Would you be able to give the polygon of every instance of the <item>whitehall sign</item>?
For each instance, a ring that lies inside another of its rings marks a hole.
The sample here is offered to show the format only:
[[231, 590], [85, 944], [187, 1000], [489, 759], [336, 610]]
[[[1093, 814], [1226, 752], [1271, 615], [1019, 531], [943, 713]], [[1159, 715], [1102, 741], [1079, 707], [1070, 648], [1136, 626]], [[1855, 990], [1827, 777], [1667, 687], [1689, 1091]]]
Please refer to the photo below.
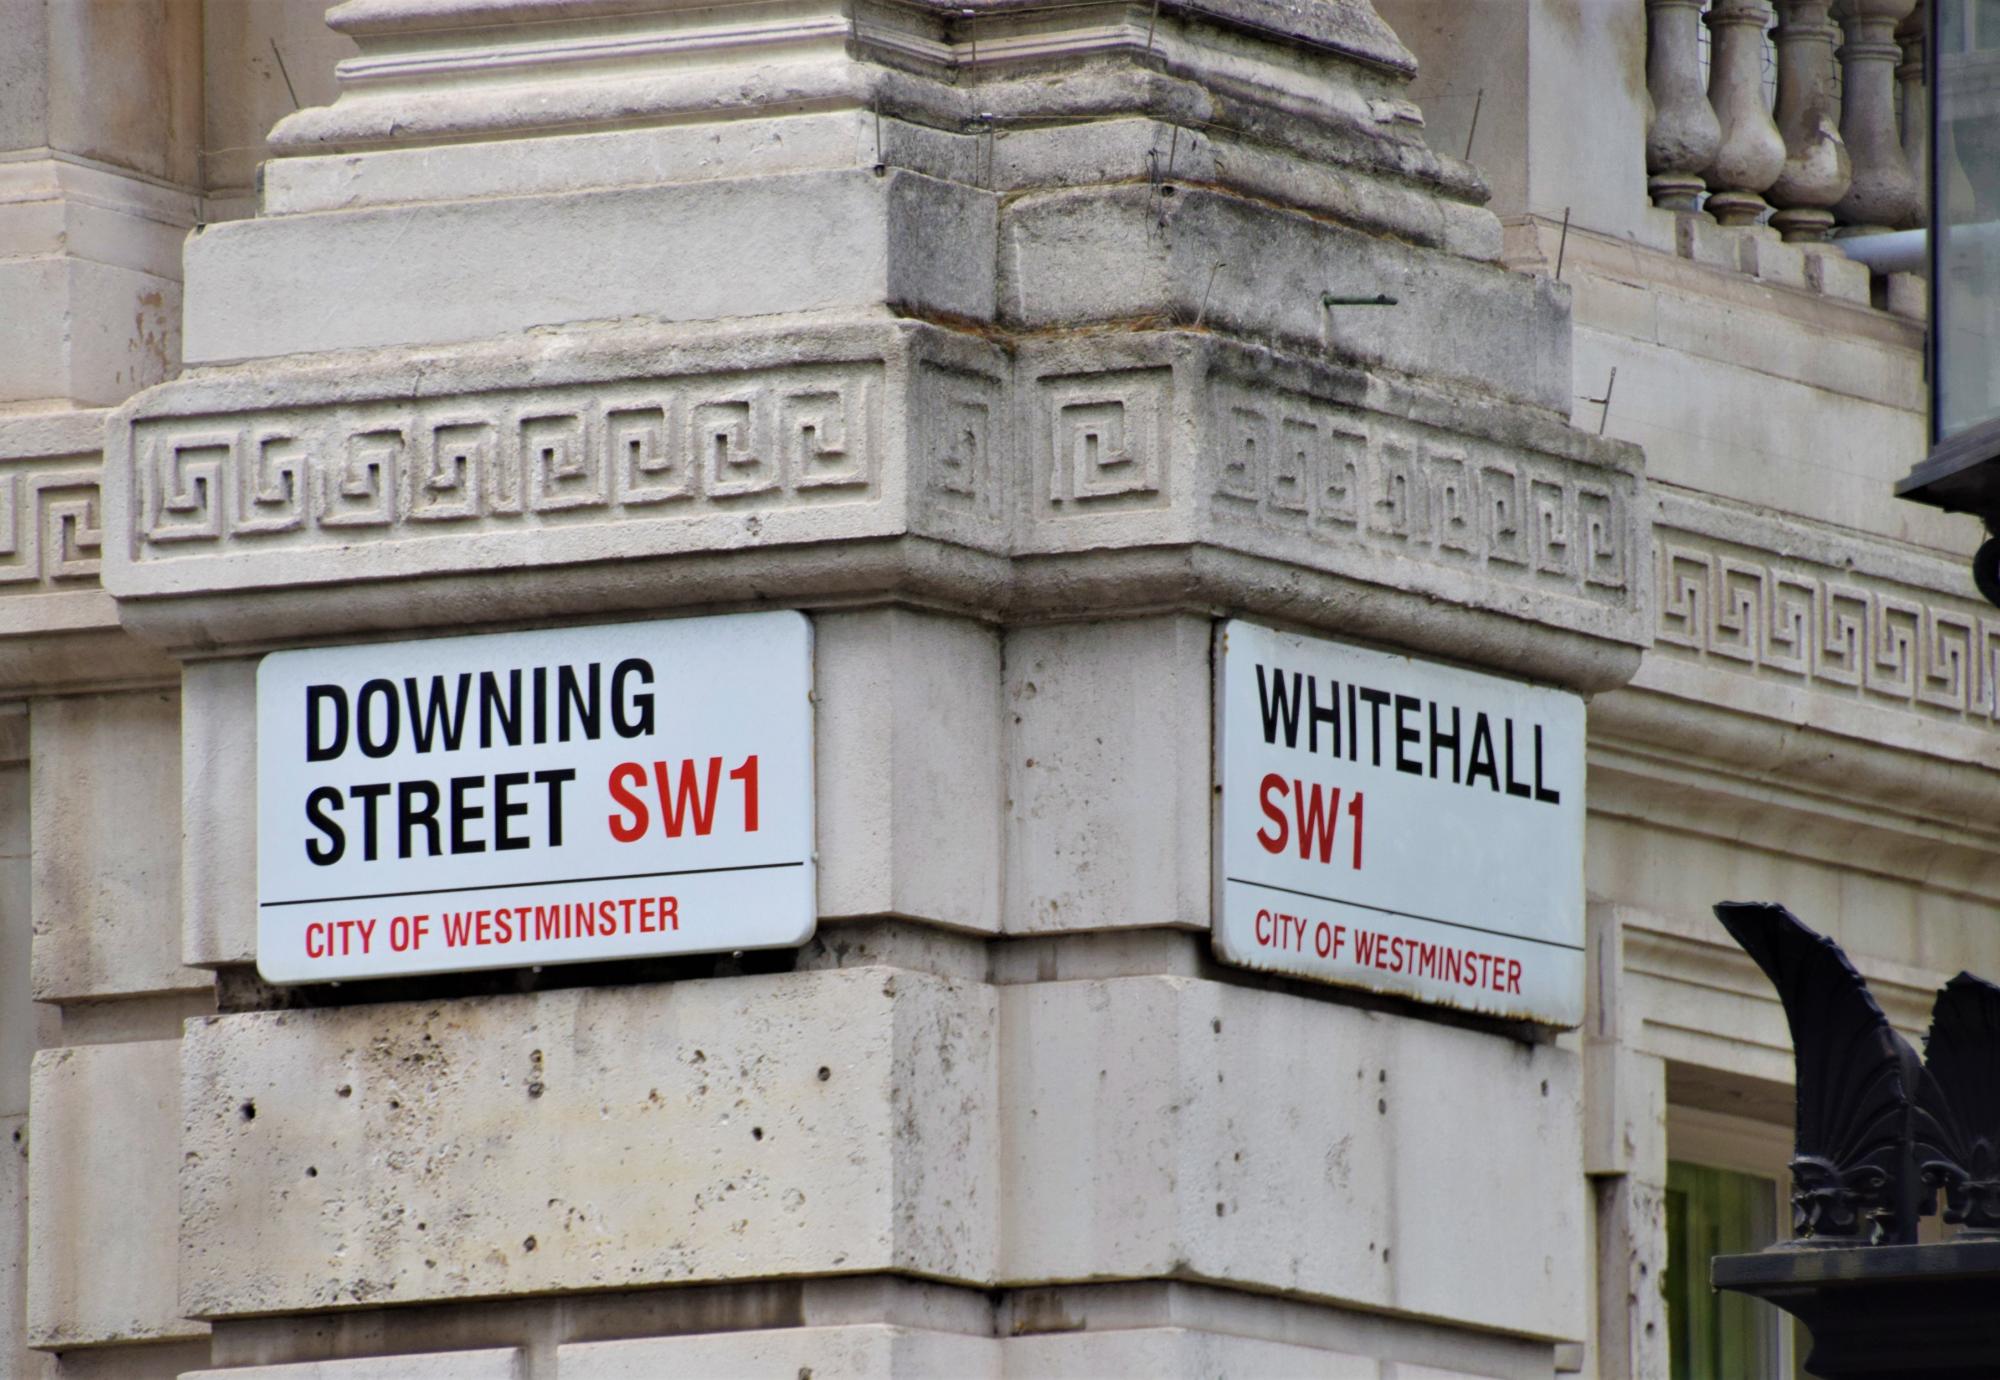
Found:
[[803, 614], [779, 612], [274, 653], [260, 664], [257, 687], [259, 970], [269, 982], [291, 983], [796, 945], [813, 933], [816, 911], [812, 775], [811, 628]]
[[1583, 1006], [1584, 708], [1572, 694], [1236, 622], [1224, 624], [1218, 661], [1216, 949], [1228, 962], [1551, 1025], [1576, 1026]]

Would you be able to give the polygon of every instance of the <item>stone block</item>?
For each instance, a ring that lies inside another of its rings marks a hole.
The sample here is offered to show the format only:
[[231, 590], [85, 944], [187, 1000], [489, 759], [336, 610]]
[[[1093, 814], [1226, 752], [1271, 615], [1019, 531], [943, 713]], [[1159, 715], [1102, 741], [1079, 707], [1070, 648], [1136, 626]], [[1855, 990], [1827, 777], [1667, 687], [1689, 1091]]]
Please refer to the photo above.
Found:
[[1921, 411], [1924, 397], [1920, 360], [1913, 338], [1890, 339], [1841, 331], [1829, 315], [1852, 315], [1850, 311], [1808, 298], [1785, 307], [1806, 306], [1804, 311], [1759, 310], [1709, 294], [1656, 288], [1653, 340], [1665, 349], [1720, 366], [1737, 375], [1774, 376], [1798, 387], [1907, 411]]
[[[688, 125], [649, 126], [522, 139], [375, 149], [360, 158], [345, 155], [291, 156], [269, 160], [263, 171], [263, 214], [281, 215], [500, 196], [523, 197], [616, 187], [717, 180], [869, 166], [877, 162], [873, 110], [843, 110]], [[960, 173], [959, 180], [972, 181], [971, 135], [950, 135], [885, 118], [882, 125], [886, 161], [935, 176]], [[933, 142], [963, 150], [955, 161], [926, 156]], [[253, 0], [229, 0], [257, 12]], [[337, 42], [351, 45], [353, 40], [327, 32]]]
[[[207, 0], [202, 11], [204, 176], [208, 223], [253, 213], [257, 167], [269, 154], [264, 137], [274, 124], [298, 107], [324, 105], [336, 96], [335, 65], [359, 51], [352, 39], [329, 28], [318, 8], [267, 4], [252, 0]], [[234, 214], [216, 214], [219, 200], [234, 204]], [[283, 73], [274, 75], [275, 60], [283, 62]]]
[[990, 933], [1000, 928], [1000, 850], [1002, 798], [1001, 659], [999, 634], [971, 621], [894, 609], [818, 615], [814, 622], [820, 912], [824, 917], [894, 914]]
[[[1168, 212], [1154, 206], [1149, 188], [1136, 182], [1128, 187], [1057, 189], [1023, 194], [1008, 201], [1001, 223], [1000, 315], [1007, 324], [1037, 330], [1146, 318], [1189, 324], [1200, 314], [1213, 327], [1420, 376], [1469, 383], [1499, 397], [1554, 409], [1567, 409], [1570, 380], [1566, 294], [1559, 284], [1363, 233], [1352, 227], [1285, 213], [1264, 204], [1199, 188], [1183, 188]], [[1326, 296], [1396, 299], [1385, 305], [1327, 305]], [[1228, 265], [1211, 294], [1209, 279], [1218, 260]], [[1434, 348], [1440, 337], [1455, 341], [1448, 357]]]
[[67, 345], [62, 328], [72, 315], [70, 300], [71, 266], [56, 258], [39, 257], [0, 263], [0, 295], [13, 304], [26, 304], [24, 309], [10, 309], [0, 320], [0, 359], [6, 362], [4, 373], [0, 373], [0, 403], [70, 395]]
[[180, 277], [181, 249], [187, 231], [197, 217], [200, 202], [190, 192], [105, 168], [53, 158], [28, 158], [0, 165], [0, 259], [17, 260], [41, 256], [81, 260], [122, 268], [177, 283]]
[[255, 961], [257, 934], [256, 803], [256, 657], [187, 663], [183, 671], [181, 695], [181, 868], [182, 962], [196, 968]]
[[1806, 256], [1797, 246], [1784, 243], [1776, 232], [1757, 233], [1747, 228], [1739, 232], [1739, 265], [1742, 271], [1772, 285], [1801, 289], [1806, 288]]
[[1810, 288], [1829, 298], [1864, 307], [1871, 305], [1871, 273], [1867, 266], [1850, 259], [1832, 245], [1810, 246], [1806, 250], [1806, 278]]
[[[1034, 1338], [1054, 1356], [1069, 1355], [1063, 1339], [1141, 1337], [1185, 1332], [1198, 1349], [1213, 1339], [1256, 1339], [1262, 1346], [1283, 1345], [1269, 1355], [1293, 1367], [1304, 1350], [1324, 1369], [1314, 1373], [1345, 1374], [1342, 1365], [1358, 1366], [1370, 1377], [1377, 1363], [1435, 1367], [1438, 1374], [1477, 1376], [1484, 1380], [1548, 1380], [1551, 1345], [1512, 1334], [1468, 1329], [1427, 1318], [1339, 1307], [1273, 1294], [1174, 1280], [1148, 1280], [1017, 1289], [1003, 1295], [995, 1313], [994, 1332], [1010, 1340], [1010, 1355], [1031, 1355]], [[1157, 1371], [1161, 1374], [1214, 1374], [1198, 1367]], [[1229, 1369], [1230, 1374], [1259, 1375], [1264, 1371], [1253, 1366]], [[1044, 1374], [1012, 1361], [1009, 1373]], [[1082, 1342], [1078, 1358], [1088, 1358], [1096, 1344]], [[1078, 1367], [1057, 1374], [1095, 1374]]]
[[1668, 1319], [1661, 1277], [1668, 1264], [1669, 1245], [1665, 1217], [1665, 1192], [1661, 1186], [1632, 1176], [1616, 1176], [1593, 1181], [1596, 1276], [1595, 1324], [1592, 1336], [1596, 1375], [1656, 1378], [1669, 1375]]
[[1928, 280], [1923, 274], [1912, 272], [1897, 272], [1886, 275], [1884, 283], [1886, 309], [1892, 313], [1920, 323], [1928, 320]]
[[1007, 795], [1006, 927], [1010, 934], [1168, 924], [1207, 928], [1210, 914], [1211, 626], [1206, 620], [1177, 616], [1013, 629], [1007, 634], [1005, 691]]
[[875, 1324], [853, 1324], [844, 1326], [800, 1327], [573, 1344], [558, 1348], [557, 1380], [652, 1380], [668, 1376], [699, 1376], [716, 1380], [764, 1380], [768, 1377], [810, 1376], [812, 1380], [900, 1380], [904, 1377], [949, 1376], [957, 1380], [1003, 1380], [1003, 1343], [993, 1338]]
[[[1006, 1121], [1004, 1282], [1166, 1274], [1318, 1298], [1553, 1341], [1587, 1334], [1586, 1271], [1578, 1244], [1586, 1231], [1578, 1057], [1556, 1046], [1526, 1044], [1424, 1021], [1194, 979], [1137, 977], [1004, 988], [1001, 1075]], [[1484, 1185], [1426, 1211], [1426, 1190], [1462, 1177], [1472, 1156]], [[1498, 1273], [1475, 1262], [1509, 1260]]]
[[199, 7], [157, 2], [144, 4], [59, 6], [48, 9], [48, 144], [55, 149], [187, 187], [198, 183], [201, 135], [201, 13]]
[[38, 1359], [28, 1348], [24, 1328], [25, 1316], [28, 1191], [28, 1124], [26, 1115], [0, 1115], [0, 1374], [40, 1374], [30, 1367]]
[[46, 6], [35, 4], [0, 7], [0, 90], [7, 94], [0, 102], [0, 148], [11, 150], [46, 146], [48, 142], [48, 28]]
[[1583, 1070], [1586, 1127], [1584, 1172], [1591, 1175], [1638, 1174], [1652, 1182], [1664, 1182], [1666, 1170], [1666, 1074], [1664, 1061], [1610, 1040], [1584, 1039]]
[[180, 360], [180, 239], [194, 215], [195, 198], [132, 178], [49, 159], [0, 164], [0, 297], [11, 309], [0, 317], [0, 402], [58, 398], [110, 405], [170, 376]]
[[26, 1328], [31, 1346], [57, 1350], [97, 1343], [152, 1341], [202, 1336], [208, 1327], [183, 1317], [176, 1298], [180, 1089], [176, 1041], [142, 1041], [44, 1050], [34, 1061], [29, 1166], [29, 1233]]
[[1738, 267], [1740, 238], [1734, 230], [1720, 226], [1707, 214], [1695, 212], [1683, 212], [1676, 215], [1676, 249], [1681, 257], [1711, 267], [1734, 270]]
[[[1914, 504], [1885, 502], [1882, 496], [1924, 450], [1924, 413], [1761, 371], [1580, 326], [1577, 330], [1578, 377], [1599, 388], [1613, 366], [1620, 371], [1607, 433], [1645, 446], [1648, 481], [1698, 489], [1767, 511], [1798, 516], [1908, 542], [1950, 549], [1957, 519]], [[1807, 352], [1806, 331], [1773, 326], [1766, 336], [1771, 350]], [[1733, 339], [1749, 339], [1757, 329], [1754, 319], [1716, 324]], [[1828, 357], [1849, 352], [1858, 369], [1869, 356], [1884, 361], [1880, 348], [1836, 352], [1829, 344]], [[1915, 376], [1916, 354], [1895, 369], [1894, 380]], [[1875, 387], [1893, 382], [1885, 371]], [[1691, 305], [1685, 319], [1697, 320]]]
[[166, 1380], [208, 1366], [212, 1358], [206, 1337], [191, 1341], [174, 1341], [74, 1349], [59, 1354], [40, 1354], [45, 1368], [29, 1374], [49, 1380]]
[[[1507, 218], [1530, 212], [1559, 223], [1568, 207], [1574, 226], [1625, 236], [1652, 212], [1646, 196], [1644, 163], [1628, 151], [1642, 146], [1650, 113], [1644, 77], [1644, 16], [1619, 5], [1551, 4], [1544, 0], [1484, 0], [1475, 6], [1427, 0], [1374, 0], [1374, 6], [1418, 56], [1418, 74], [1408, 93], [1423, 109], [1431, 147], [1468, 157], [1492, 186], [1494, 211]], [[1577, 119], [1576, 92], [1591, 92], [1590, 118]]]
[[36, 1015], [30, 978], [32, 893], [30, 850], [28, 770], [24, 764], [0, 765], [0, 1117], [25, 1116], [29, 1103], [28, 1060], [36, 1045]]
[[879, 179], [866, 170], [852, 170], [522, 198], [458, 201], [429, 207], [418, 217], [396, 208], [230, 222], [188, 241], [185, 352], [188, 364], [357, 347], [470, 341], [568, 322], [638, 317], [701, 321], [833, 308], [892, 306], [980, 319], [993, 316], [994, 210], [990, 195], [898, 170]]
[[1392, 1373], [1371, 1358], [1272, 1340], [1164, 1327], [1095, 1332], [1078, 1332], [1011, 1338], [1003, 1343], [1008, 1380], [1147, 1380], [1168, 1376], [1256, 1377], [1260, 1380], [1376, 1380]]
[[180, 1230], [182, 1307], [206, 1317], [803, 1274], [891, 1271], [985, 1283], [996, 1254], [995, 999], [990, 989], [883, 967], [624, 988], [573, 989], [520, 996], [225, 1016], [190, 1022], [183, 1050], [186, 1115]]
[[318, 1361], [187, 1372], [178, 1380], [525, 1380], [524, 1351], [515, 1347], [486, 1349], [419, 1353], [391, 1356]]
[[54, 1001], [205, 988], [210, 977], [181, 966], [180, 910], [181, 805], [178, 695], [166, 690], [39, 699], [32, 702], [30, 782], [34, 926], [33, 983], [36, 1000]]

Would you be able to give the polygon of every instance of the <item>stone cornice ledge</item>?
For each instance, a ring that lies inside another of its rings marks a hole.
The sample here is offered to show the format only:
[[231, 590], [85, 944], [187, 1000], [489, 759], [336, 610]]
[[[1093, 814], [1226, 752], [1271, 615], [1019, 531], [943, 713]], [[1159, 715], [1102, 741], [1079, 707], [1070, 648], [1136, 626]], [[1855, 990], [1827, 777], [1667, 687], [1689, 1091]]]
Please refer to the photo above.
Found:
[[[328, 26], [366, 44], [382, 44], [404, 39], [428, 40], [445, 33], [584, 22], [608, 26], [624, 21], [648, 21], [666, 12], [707, 7], [707, 0], [343, 0], [326, 13]], [[1404, 75], [1415, 73], [1415, 58], [1374, 10], [1370, 0], [1179, 0], [1170, 10], [1195, 13], [1323, 47]], [[1046, 0], [962, 0], [952, 4], [899, 0], [907, 9], [950, 17], [1001, 15], [1017, 11], [1050, 8]]]
[[949, 5], [913, 0], [770, 4], [640, 0], [512, 3], [508, 0], [363, 0], [334, 9], [329, 24], [352, 34], [362, 51], [338, 65], [341, 93], [330, 106], [299, 109], [273, 127], [269, 146], [282, 156], [719, 121], [789, 112], [844, 109], [989, 135], [994, 123], [1148, 111], [1192, 125], [1234, 127], [1257, 142], [1318, 148], [1319, 155], [1480, 204], [1485, 184], [1468, 164], [1432, 153], [1420, 136], [1421, 112], [1405, 97], [1415, 60], [1365, 0], [1084, 0], [985, 0]]
[[392, 631], [785, 601], [806, 606], [896, 599], [1011, 621], [1175, 608], [1248, 612], [1595, 692], [1624, 682], [1636, 664], [1645, 618], [1643, 483], [1636, 449], [1583, 435], [1545, 413], [1184, 331], [1049, 335], [1005, 342], [906, 321], [799, 318], [720, 327], [604, 327], [451, 350], [385, 351], [201, 372], [137, 397], [118, 413], [107, 434], [106, 583], [131, 631], [183, 655]]

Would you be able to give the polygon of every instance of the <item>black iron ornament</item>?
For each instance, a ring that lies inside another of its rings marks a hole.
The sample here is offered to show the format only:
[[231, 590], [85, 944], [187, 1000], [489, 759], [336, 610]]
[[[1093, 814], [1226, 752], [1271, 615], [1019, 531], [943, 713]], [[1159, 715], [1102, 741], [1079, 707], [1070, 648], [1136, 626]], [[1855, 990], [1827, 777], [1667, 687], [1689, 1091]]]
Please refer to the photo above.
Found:
[[[2000, 1168], [2000, 986], [1962, 972], [1941, 990], [1935, 1002], [1923, 1059], [1893, 1027], [1840, 947], [1773, 903], [1723, 903], [1714, 907], [1717, 918], [1770, 979], [1784, 1007], [1795, 1050], [1796, 1091], [1792, 1202], [1795, 1238], [1754, 1255], [1716, 1257], [1714, 1283], [1775, 1302], [1807, 1323], [1815, 1342], [1805, 1368], [1815, 1376], [1936, 1380], [2000, 1376]], [[1958, 1230], [1946, 1241], [1918, 1244], [1918, 1220], [1937, 1211], [1942, 1196], [1942, 1221]]]
[[1924, 1111], [1917, 1150], [1921, 1175], [1927, 1190], [1943, 1194], [1942, 1220], [1970, 1232], [2000, 1234], [2000, 986], [1963, 972], [1942, 989], [1935, 1002], [1926, 1043], [1926, 1080], [1921, 1091]]
[[1837, 944], [1806, 927], [1780, 905], [1725, 902], [1714, 907], [1717, 918], [1771, 980], [1784, 1006], [1795, 1049], [1796, 1093], [1792, 1204], [1795, 1236], [1804, 1241], [1849, 1245], [1914, 1242], [1921, 1181], [1915, 1169], [1913, 1121], [1923, 1066], [1915, 1051], [1892, 1027], [1860, 975]]

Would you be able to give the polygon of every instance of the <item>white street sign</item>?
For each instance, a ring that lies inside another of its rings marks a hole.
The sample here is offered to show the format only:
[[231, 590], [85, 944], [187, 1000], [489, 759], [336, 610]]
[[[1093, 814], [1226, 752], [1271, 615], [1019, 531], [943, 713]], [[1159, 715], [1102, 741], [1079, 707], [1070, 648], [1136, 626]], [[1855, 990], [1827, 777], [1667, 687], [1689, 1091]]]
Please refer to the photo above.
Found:
[[1234, 621], [1221, 627], [1218, 663], [1216, 949], [1223, 961], [1551, 1025], [1576, 1026], [1583, 1010], [1584, 706], [1573, 694]]
[[801, 613], [775, 612], [283, 652], [260, 664], [257, 693], [259, 970], [269, 982], [293, 983], [797, 945], [815, 928], [811, 624]]

